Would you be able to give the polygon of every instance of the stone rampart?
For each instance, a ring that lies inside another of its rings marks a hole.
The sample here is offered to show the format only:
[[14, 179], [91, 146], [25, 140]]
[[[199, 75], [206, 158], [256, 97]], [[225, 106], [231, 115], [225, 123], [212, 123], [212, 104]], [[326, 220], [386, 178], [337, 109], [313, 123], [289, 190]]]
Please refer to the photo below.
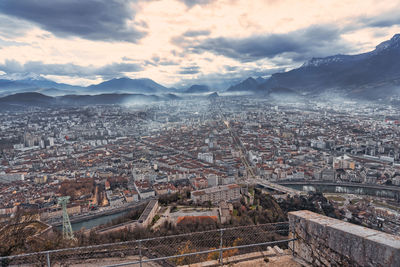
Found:
[[382, 267], [400, 267], [400, 237], [388, 234], [321, 215], [308, 211], [289, 212], [289, 222], [292, 237], [298, 238], [296, 242], [291, 242], [290, 247], [294, 248], [295, 254], [313, 266], [359, 266]]

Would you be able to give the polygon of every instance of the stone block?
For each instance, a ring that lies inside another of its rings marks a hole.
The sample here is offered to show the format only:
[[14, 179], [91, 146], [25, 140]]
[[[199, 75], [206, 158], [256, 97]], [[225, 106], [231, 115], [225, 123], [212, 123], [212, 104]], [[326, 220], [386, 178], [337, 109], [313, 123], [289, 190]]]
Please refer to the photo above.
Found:
[[295, 250], [296, 254], [307, 262], [315, 266], [392, 266], [400, 267], [400, 237], [395, 236], [367, 228], [324, 216], [308, 211], [289, 212], [289, 222], [292, 235], [298, 239], [294, 244], [290, 244], [290, 247]]

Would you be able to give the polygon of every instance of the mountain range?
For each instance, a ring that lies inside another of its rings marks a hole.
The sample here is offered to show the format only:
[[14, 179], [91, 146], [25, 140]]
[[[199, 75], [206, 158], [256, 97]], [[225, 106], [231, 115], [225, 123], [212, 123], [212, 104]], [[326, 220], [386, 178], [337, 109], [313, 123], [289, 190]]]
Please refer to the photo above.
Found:
[[102, 92], [125, 93], [130, 92], [139, 93], [164, 93], [168, 92], [168, 88], [165, 87], [157, 83], [150, 79], [137, 79], [121, 78], [117, 78], [119, 79], [114, 79], [100, 83], [100, 84], [88, 86], [87, 89], [90, 92]]
[[389, 97], [400, 93], [400, 34], [396, 34], [389, 40], [378, 45], [373, 51], [361, 54], [353, 55], [338, 55], [321, 58], [313, 58], [305, 63], [301, 67], [286, 72], [273, 74], [270, 78], [261, 83], [252, 78], [249, 78], [238, 84], [229, 88], [228, 91], [244, 91], [256, 93], [267, 93], [273, 89], [278, 93], [280, 88], [284, 88], [285, 91], [290, 90], [302, 95], [318, 95], [329, 92], [334, 92], [354, 98], [372, 99]]
[[5, 110], [36, 106], [34, 107], [74, 106], [97, 105], [131, 105], [162, 101], [178, 100], [181, 98], [173, 94], [150, 95], [140, 94], [109, 94], [87, 95], [67, 95], [54, 97], [35, 92], [26, 92], [6, 96], [0, 98], [0, 110], [4, 109]]
[[8, 80], [4, 79], [0, 80], [0, 95], [5, 95], [13, 93], [32, 92], [37, 92], [52, 96], [57, 96], [69, 94], [88, 94], [111, 93], [140, 93], [145, 94], [166, 93], [170, 91], [169, 89], [157, 83], [150, 79], [140, 79], [118, 78], [103, 82], [95, 85], [91, 85], [86, 87], [69, 85], [61, 83], [57, 83], [43, 78], [35, 79], [29, 78], [31, 79], [15, 80]]
[[[305, 63], [300, 67], [286, 72], [276, 73], [267, 79], [259, 77], [255, 79], [250, 77], [235, 85], [228, 88], [226, 92], [243, 92], [267, 96], [271, 95], [309, 95], [313, 96], [334, 93], [353, 98], [368, 99], [387, 98], [400, 95], [400, 34], [396, 34], [391, 39], [380, 44], [372, 51], [355, 55], [338, 55], [321, 58], [313, 58]], [[199, 94], [212, 92], [208, 85], [193, 85], [185, 89], [179, 90], [165, 87], [149, 79], [118, 78], [85, 87], [59, 83], [45, 79], [39, 76], [20, 79], [0, 79], [0, 97], [25, 92], [35, 92], [54, 97], [66, 95], [76, 95], [117, 94], [122, 95], [127, 94], [160, 95], [170, 93]]]
[[206, 85], [193, 85], [182, 92], [190, 94], [205, 93], [210, 92], [210, 88]]

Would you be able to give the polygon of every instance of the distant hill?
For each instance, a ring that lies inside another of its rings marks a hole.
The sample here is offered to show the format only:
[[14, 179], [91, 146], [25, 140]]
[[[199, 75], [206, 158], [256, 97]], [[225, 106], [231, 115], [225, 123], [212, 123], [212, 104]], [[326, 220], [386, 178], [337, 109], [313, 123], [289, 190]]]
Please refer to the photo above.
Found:
[[7, 96], [0, 98], [0, 103], [2, 103], [10, 105], [16, 105], [35, 106], [45, 106], [52, 105], [54, 101], [54, 98], [39, 93], [33, 92], [29, 92], [27, 93], [19, 93]]
[[257, 80], [251, 77], [250, 77], [236, 85], [232, 86], [227, 89], [228, 92], [256, 92], [260, 84], [259, 83]]
[[37, 87], [31, 84], [25, 83], [22, 81], [17, 81], [4, 79], [0, 79], [0, 90], [14, 90], [26, 88], [35, 88]]
[[302, 95], [317, 95], [329, 92], [336, 92], [348, 96], [356, 98], [367, 98], [372, 99], [389, 97], [393, 95], [400, 95], [400, 34], [396, 34], [391, 39], [380, 44], [373, 51], [366, 53], [354, 55], [338, 55], [321, 58], [313, 58], [305, 63], [300, 67], [287, 72], [273, 74], [270, 78], [261, 83], [253, 78], [249, 78], [238, 84], [230, 87], [226, 91], [243, 91], [266, 94], [274, 88], [285, 88]]
[[40, 88], [48, 88], [63, 89], [76, 90], [84, 88], [81, 86], [76, 86], [63, 83], [59, 83], [40, 77], [36, 78], [27, 78], [17, 81], [19, 82]]
[[167, 88], [157, 83], [150, 79], [139, 79], [121, 78], [116, 79], [112, 79], [101, 83], [96, 85], [92, 85], [87, 87], [87, 91], [96, 93], [100, 92], [117, 93], [164, 93], [169, 92]]
[[208, 86], [204, 85], [192, 85], [192, 86], [188, 88], [183, 92], [186, 93], [194, 94], [197, 93], [206, 93], [210, 91], [210, 88]]
[[208, 95], [207, 96], [208, 99], [215, 99], [219, 97], [219, 94], [216, 92], [214, 92]]
[[145, 94], [166, 93], [172, 90], [169, 89], [157, 83], [150, 79], [136, 79], [122, 78], [114, 79], [86, 87], [69, 85], [68, 84], [58, 83], [41, 77], [37, 78], [29, 78], [18, 80], [14, 80], [0, 79], [0, 96], [18, 93], [29, 92], [37, 92], [53, 96], [57, 96], [71, 94], [87, 94], [110, 93], [138, 93]]
[[261, 77], [257, 77], [255, 80], [260, 84], [264, 83], [264, 82], [267, 80]]
[[13, 108], [34, 107], [44, 107], [67, 106], [103, 105], [109, 105], [140, 104], [162, 101], [179, 100], [180, 98], [172, 94], [168, 94], [160, 96], [156, 95], [132, 94], [109, 94], [87, 95], [69, 95], [54, 97], [48, 96], [35, 92], [29, 92], [25, 93], [19, 93], [3, 97], [0, 98], [0, 106], [2, 106], [2, 110]]
[[0, 79], [0, 93], [3, 92], [5, 93], [8, 92], [14, 93], [19, 92], [24, 92], [33, 91], [41, 89], [50, 89], [71, 90], [82, 90], [84, 87], [70, 85], [61, 83], [57, 83], [53, 81], [48, 80], [44, 78], [39, 78], [35, 79], [31, 78], [24, 78], [26, 79], [16, 80]]
[[181, 98], [174, 94], [170, 93], [167, 94], [165, 94], [161, 96], [168, 100], [180, 100]]
[[317, 94], [334, 89], [347, 95], [354, 97], [365, 98], [386, 97], [399, 93], [400, 83], [400, 34], [396, 34], [393, 38], [378, 45], [375, 50], [367, 53], [355, 55], [339, 55], [322, 58], [314, 58], [307, 62], [301, 67], [288, 72], [275, 74], [263, 84], [263, 89], [266, 90], [273, 87], [283, 87], [290, 88], [298, 92], [312, 94]]
[[45, 88], [43, 89], [37, 89], [36, 93], [37, 92], [45, 95], [52, 96], [59, 96], [71, 94], [79, 94], [77, 93], [82, 92], [81, 90], [77, 90], [63, 89], [49, 88]]

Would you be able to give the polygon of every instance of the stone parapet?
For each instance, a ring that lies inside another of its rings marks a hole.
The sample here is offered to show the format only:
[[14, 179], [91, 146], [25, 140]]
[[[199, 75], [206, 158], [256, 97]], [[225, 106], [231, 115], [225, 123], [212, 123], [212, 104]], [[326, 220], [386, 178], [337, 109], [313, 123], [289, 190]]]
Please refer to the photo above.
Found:
[[308, 211], [289, 212], [289, 220], [291, 235], [298, 240], [288, 245], [295, 251], [297, 256], [314, 266], [351, 266], [396, 267], [400, 266], [400, 237], [388, 234], [364, 227], [345, 222], [318, 214]]

